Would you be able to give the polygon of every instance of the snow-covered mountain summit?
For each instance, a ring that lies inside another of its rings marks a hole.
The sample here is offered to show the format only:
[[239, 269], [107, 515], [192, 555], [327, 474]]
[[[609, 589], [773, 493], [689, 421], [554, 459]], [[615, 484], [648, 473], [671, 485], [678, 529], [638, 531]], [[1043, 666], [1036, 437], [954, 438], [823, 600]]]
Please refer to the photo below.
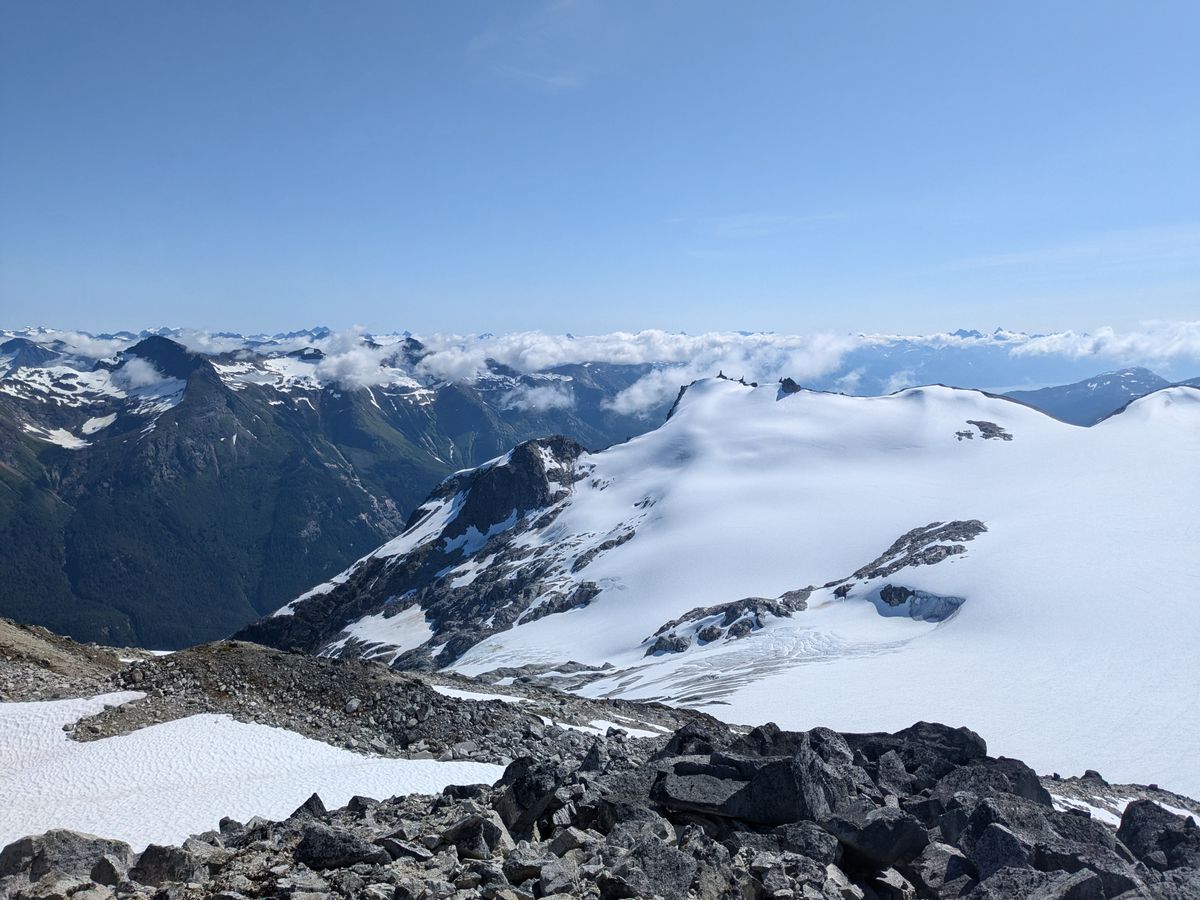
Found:
[[533, 674], [588, 695], [652, 699], [697, 706], [733, 721], [775, 720], [785, 727], [892, 728], [923, 718], [976, 722], [1002, 752], [1017, 753], [1050, 770], [1100, 764], [1120, 778], [1169, 781], [1195, 792], [1200, 782], [1190, 751], [1200, 739], [1193, 670], [1200, 629], [1194, 591], [1200, 576], [1200, 477], [1200, 390], [1177, 386], [1153, 393], [1090, 429], [1076, 428], [1002, 397], [936, 386], [865, 398], [706, 378], [686, 390], [669, 421], [654, 431], [593, 455], [566, 441], [539, 441], [448, 480], [414, 515], [405, 533], [247, 632], [260, 640], [332, 654], [377, 656], [410, 666], [444, 666], [501, 679]]

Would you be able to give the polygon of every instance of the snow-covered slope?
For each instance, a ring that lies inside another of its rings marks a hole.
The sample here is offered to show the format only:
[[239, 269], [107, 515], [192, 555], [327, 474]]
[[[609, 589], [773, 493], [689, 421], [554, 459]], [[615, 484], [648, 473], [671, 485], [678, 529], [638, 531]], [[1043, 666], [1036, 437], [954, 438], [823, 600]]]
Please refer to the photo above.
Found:
[[[330, 653], [383, 656], [404, 665], [447, 665], [472, 675], [522, 667], [584, 694], [656, 699], [697, 706], [732, 721], [857, 730], [901, 728], [919, 719], [973, 724], [1000, 753], [1019, 755], [1040, 769], [1069, 772], [1099, 765], [1105, 775], [1200, 792], [1200, 711], [1194, 663], [1200, 650], [1200, 524], [1200, 390], [1178, 386], [1153, 393], [1090, 429], [1072, 427], [1020, 404], [972, 391], [927, 386], [873, 399], [710, 379], [690, 386], [665, 426], [601, 453], [585, 454], [565, 443], [529, 443], [488, 466], [455, 475], [417, 512], [407, 533], [257, 629], [258, 638]], [[389, 617], [404, 611], [406, 627], [398, 643]]]
[[412, 792], [437, 793], [448, 784], [492, 782], [503, 773], [499, 766], [470, 762], [397, 759], [360, 755], [278, 728], [240, 722], [223, 715], [198, 715], [147, 727], [129, 735], [88, 742], [70, 740], [63, 726], [141, 695], [127, 692], [86, 699], [0, 704], [0, 797], [0, 847], [26, 835], [61, 827], [125, 840], [139, 851], [149, 843], [180, 843], [193, 833], [214, 828], [223, 816], [285, 818], [316, 790], [334, 806], [344, 805], [355, 793], [383, 797]]

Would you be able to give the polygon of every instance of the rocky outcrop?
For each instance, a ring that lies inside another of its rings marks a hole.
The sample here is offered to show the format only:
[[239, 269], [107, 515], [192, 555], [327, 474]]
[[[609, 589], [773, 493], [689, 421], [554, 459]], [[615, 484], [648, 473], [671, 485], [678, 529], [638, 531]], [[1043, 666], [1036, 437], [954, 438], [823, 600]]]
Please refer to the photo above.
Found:
[[0, 854], [0, 887], [6, 887], [36, 884], [45, 877], [56, 875], [103, 885], [116, 885], [128, 869], [132, 858], [131, 847], [123, 842], [65, 830], [54, 830], [41, 835], [23, 838], [5, 847]]
[[[922, 527], [912, 529], [901, 536], [877, 558], [854, 572], [847, 581], [859, 581], [886, 578], [907, 567], [936, 564], [951, 556], [966, 552], [965, 543], [987, 531], [986, 525], [978, 519], [946, 522], [934, 522]], [[842, 582], [832, 582], [825, 587], [832, 587]]]
[[47, 700], [65, 697], [98, 694], [106, 691], [114, 675], [125, 667], [122, 657], [149, 655], [135, 650], [121, 650], [93, 645], [83, 645], [37, 626], [22, 625], [0, 617], [0, 702]]
[[[774, 598], [750, 597], [731, 602], [696, 608], [665, 623], [643, 642], [646, 656], [678, 653], [717, 641], [741, 638], [763, 628], [770, 618], [787, 618], [806, 609], [816, 587], [811, 585], [781, 594]], [[907, 531], [878, 557], [846, 578], [826, 583], [823, 588], [832, 590], [834, 599], [843, 600], [849, 597], [856, 583], [884, 579], [906, 568], [936, 564], [966, 551], [965, 544], [988, 530], [979, 519], [934, 523]], [[919, 621], [940, 622], [952, 617], [966, 598], [944, 596], [889, 583], [868, 593], [868, 598], [884, 616], [904, 615]]]
[[[549, 747], [562, 743], [568, 753], [589, 745], [592, 721], [625, 722], [642, 731], [669, 732], [688, 722], [712, 721], [703, 713], [623, 700], [593, 700], [514, 684], [497, 691], [479, 683], [446, 675], [408, 674], [368, 661], [285, 653], [243, 642], [228, 641], [205, 645], [163, 657], [150, 657], [133, 662], [93, 692], [127, 690], [144, 692], [145, 698], [113, 706], [75, 724], [70, 733], [74, 740], [91, 741], [128, 733], [143, 727], [196, 714], [219, 713], [244, 721], [284, 728], [345, 749], [393, 757], [473, 760], [506, 765], [534, 741]], [[320, 817], [325, 810], [311, 797], [295, 814]], [[465, 689], [471, 699], [461, 699], [454, 693]]]
[[[549, 527], [571, 493], [573, 484], [587, 473], [575, 465], [585, 450], [568, 438], [554, 437], [525, 442], [491, 463], [450, 476], [410, 518], [404, 533], [419, 534], [429, 526], [428, 540], [414, 539], [408, 552], [393, 556], [385, 547], [355, 564], [340, 580], [315, 591], [286, 616], [270, 616], [241, 631], [238, 637], [287, 649], [335, 653], [342, 656], [385, 657], [409, 669], [429, 669], [447, 665], [480, 640], [515, 623], [587, 605], [600, 589], [592, 582], [567, 578], [591, 559], [633, 537], [631, 530], [598, 543], [587, 560], [572, 570], [569, 560], [558, 559], [545, 545], [533, 551], [513, 538]], [[436, 636], [427, 646], [407, 651], [400, 660], [396, 646], [350, 635], [340, 630], [366, 615], [387, 614], [416, 605], [422, 610]], [[476, 557], [490, 560], [486, 568], [469, 565]]]
[[980, 420], [967, 420], [967, 424], [975, 427], [983, 440], [992, 440], [1011, 441], [1014, 437], [1001, 426], [993, 422]]
[[379, 801], [360, 797], [332, 812], [314, 795], [284, 822], [222, 820], [218, 829], [194, 836], [178, 848], [151, 846], [135, 858], [124, 844], [60, 831], [21, 840], [0, 852], [0, 897], [248, 898], [252, 897], [465, 898], [749, 898], [753, 900], [916, 898], [1187, 898], [1200, 892], [1200, 835], [1194, 823], [1145, 800], [1129, 804], [1118, 830], [1081, 812], [1057, 810], [1035, 774], [1019, 761], [988, 756], [984, 740], [967, 729], [923, 722], [896, 733], [842, 734], [824, 728], [789, 733], [769, 724], [747, 731], [700, 718], [667, 737], [632, 741], [617, 732], [551, 748], [532, 738], [496, 784], [449, 787], [439, 796], [406, 796]]
[[1193, 817], [1184, 818], [1171, 813], [1150, 800], [1135, 800], [1125, 808], [1117, 834], [1118, 839], [1144, 864], [1159, 871], [1166, 871], [1187, 867], [1200, 870], [1200, 831]]
[[664, 624], [646, 641], [649, 645], [645, 655], [676, 652], [681, 652], [691, 646], [693, 637], [700, 645], [723, 639], [737, 639], [763, 627], [768, 617], [785, 618], [805, 609], [811, 592], [810, 587], [784, 593], [777, 598], [748, 597], [737, 601], [694, 609]]

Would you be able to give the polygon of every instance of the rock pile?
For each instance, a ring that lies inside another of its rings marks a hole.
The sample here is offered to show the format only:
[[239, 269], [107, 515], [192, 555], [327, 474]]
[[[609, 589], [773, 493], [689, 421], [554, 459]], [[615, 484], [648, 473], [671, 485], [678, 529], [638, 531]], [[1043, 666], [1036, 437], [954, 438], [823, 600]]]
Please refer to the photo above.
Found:
[[398, 672], [376, 662], [285, 653], [245, 642], [225, 641], [134, 662], [116, 674], [108, 688], [145, 692], [145, 699], [113, 707], [79, 722], [73, 731], [78, 740], [93, 740], [129, 732], [144, 726], [201, 713], [226, 713], [239, 720], [285, 728], [343, 748], [395, 757], [474, 760], [505, 765], [536, 742], [562, 743], [567, 749], [586, 743], [592, 735], [577, 730], [595, 720], [614, 722], [631, 721], [631, 728], [667, 733], [689, 722], [711, 720], [701, 713], [627, 701], [596, 701], [553, 692], [511, 687], [499, 695], [512, 702], [463, 700], [437, 692], [435, 685], [473, 686], [470, 696], [483, 697], [477, 685], [447, 677]]
[[35, 701], [96, 694], [105, 690], [113, 673], [125, 667], [120, 655], [145, 656], [143, 651], [120, 651], [110, 648], [81, 644], [37, 626], [23, 625], [0, 617], [0, 702]]
[[219, 829], [192, 837], [180, 847], [149, 847], [137, 857], [119, 843], [59, 831], [17, 842], [0, 853], [0, 897], [183, 898], [349, 897], [385, 900], [493, 898], [753, 898], [829, 900], [927, 898], [1183, 898], [1200, 896], [1200, 832], [1194, 823], [1147, 802], [1130, 803], [1117, 831], [1082, 812], [1058, 812], [1038, 776], [1018, 760], [988, 757], [983, 739], [966, 729], [923, 723], [894, 734], [843, 734], [820, 728], [797, 734], [766, 725], [744, 734], [710, 721], [687, 724], [667, 739], [632, 741], [617, 731], [576, 744], [531, 744], [496, 784], [447, 788], [443, 795], [354, 800], [332, 812], [315, 795], [284, 822], [222, 820]]

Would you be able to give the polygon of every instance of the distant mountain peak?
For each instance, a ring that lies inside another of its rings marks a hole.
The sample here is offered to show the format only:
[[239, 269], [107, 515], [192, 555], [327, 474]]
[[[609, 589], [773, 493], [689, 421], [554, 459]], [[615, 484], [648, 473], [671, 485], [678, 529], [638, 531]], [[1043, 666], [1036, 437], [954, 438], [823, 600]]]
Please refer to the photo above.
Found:
[[125, 351], [125, 355], [139, 358], [151, 363], [164, 376], [186, 381], [195, 370], [209, 365], [205, 357], [188, 350], [185, 346], [172, 339], [157, 335], [152, 335], [143, 339]]

